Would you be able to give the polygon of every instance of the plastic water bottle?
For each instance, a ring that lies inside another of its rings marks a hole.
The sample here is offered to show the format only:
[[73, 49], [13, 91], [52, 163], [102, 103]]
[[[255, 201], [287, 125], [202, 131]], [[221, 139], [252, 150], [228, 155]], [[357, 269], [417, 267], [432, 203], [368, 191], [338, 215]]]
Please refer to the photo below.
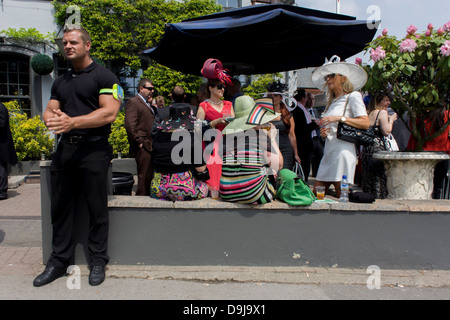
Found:
[[349, 197], [349, 186], [346, 175], [343, 175], [341, 183], [341, 191], [340, 202], [348, 202], [349, 200], [348, 195]]

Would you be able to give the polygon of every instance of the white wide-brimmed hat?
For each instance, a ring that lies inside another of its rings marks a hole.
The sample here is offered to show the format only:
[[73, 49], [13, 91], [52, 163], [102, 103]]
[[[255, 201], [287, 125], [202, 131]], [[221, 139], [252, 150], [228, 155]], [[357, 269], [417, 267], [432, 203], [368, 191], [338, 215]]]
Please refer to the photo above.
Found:
[[355, 90], [359, 90], [366, 84], [368, 76], [365, 70], [360, 66], [354, 63], [340, 62], [340, 57], [334, 55], [330, 60], [326, 60], [325, 64], [318, 68], [313, 71], [312, 76], [312, 82], [320, 89], [326, 91], [328, 90], [328, 86], [324, 77], [330, 74], [340, 74], [346, 76], [352, 84]]

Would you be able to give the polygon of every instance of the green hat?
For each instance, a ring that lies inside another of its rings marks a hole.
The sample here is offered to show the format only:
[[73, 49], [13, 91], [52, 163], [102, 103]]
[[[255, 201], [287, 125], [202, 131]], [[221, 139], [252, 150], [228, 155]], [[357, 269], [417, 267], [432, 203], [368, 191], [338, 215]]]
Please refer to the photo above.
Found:
[[282, 114], [274, 112], [273, 99], [271, 98], [263, 98], [255, 101], [248, 95], [237, 97], [234, 104], [235, 114], [235, 119], [230, 122], [222, 131], [222, 135], [237, 133], [243, 131], [245, 131], [254, 127], [269, 122]]

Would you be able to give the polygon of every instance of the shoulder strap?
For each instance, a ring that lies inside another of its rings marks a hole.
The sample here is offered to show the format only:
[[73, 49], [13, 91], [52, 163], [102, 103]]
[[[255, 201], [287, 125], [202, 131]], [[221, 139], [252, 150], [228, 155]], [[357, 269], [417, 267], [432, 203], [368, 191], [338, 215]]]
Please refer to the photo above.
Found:
[[374, 125], [375, 127], [377, 124], [378, 118], [380, 114], [381, 110], [379, 110], [379, 112], [377, 114]]
[[378, 118], [380, 114], [383, 110], [379, 110], [379, 111], [375, 120], [374, 126], [376, 126], [378, 121]]
[[348, 103], [350, 95], [351, 94], [349, 94], [346, 100], [345, 106], [344, 109], [343, 116], [345, 116], [345, 114]]

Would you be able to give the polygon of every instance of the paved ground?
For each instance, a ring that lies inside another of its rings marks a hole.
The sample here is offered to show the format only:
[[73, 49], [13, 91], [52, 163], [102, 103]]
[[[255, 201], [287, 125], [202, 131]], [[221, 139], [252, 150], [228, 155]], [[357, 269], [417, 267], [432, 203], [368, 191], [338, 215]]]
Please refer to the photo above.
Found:
[[[321, 300], [334, 299], [450, 299], [450, 271], [438, 270], [380, 270], [379, 279], [362, 269], [287, 267], [180, 266], [122, 266], [112, 265], [108, 267], [106, 280], [100, 287], [90, 287], [87, 281], [88, 272], [86, 266], [80, 266], [72, 276], [61, 278], [43, 288], [34, 288], [32, 284], [33, 278], [43, 270], [41, 245], [40, 184], [22, 184], [11, 178], [11, 188], [8, 192], [9, 198], [0, 202], [0, 299], [6, 300], [39, 299], [57, 300], [116, 299], [124, 300], [133, 299], [166, 300], [282, 300], [315, 299]], [[176, 309], [177, 315], [182, 309]]]

